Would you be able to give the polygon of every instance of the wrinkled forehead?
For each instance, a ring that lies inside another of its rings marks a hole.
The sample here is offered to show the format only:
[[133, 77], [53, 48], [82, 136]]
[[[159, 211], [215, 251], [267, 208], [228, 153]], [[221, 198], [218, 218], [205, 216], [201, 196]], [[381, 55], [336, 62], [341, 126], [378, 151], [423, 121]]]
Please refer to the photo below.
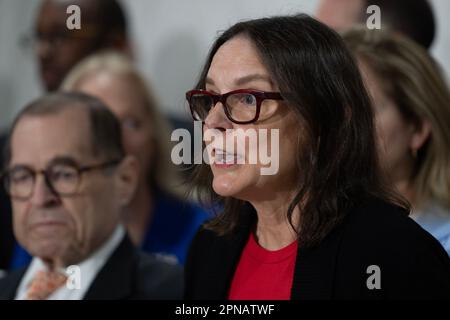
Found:
[[230, 88], [235, 88], [251, 84], [260, 83], [266, 90], [273, 86], [273, 82], [270, 76], [269, 71], [263, 62], [257, 49], [252, 40], [245, 36], [239, 35], [225, 42], [216, 52], [213, 57], [205, 79], [206, 84], [222, 86], [226, 86]]
[[17, 164], [27, 165], [38, 168], [44, 167], [54, 159], [61, 157], [69, 157], [79, 162], [83, 162], [86, 159], [91, 159], [94, 157], [91, 139], [89, 118], [86, 111], [78, 108], [64, 110], [55, 114], [35, 115], [25, 115], [16, 125], [11, 137], [11, 157], [10, 166]]

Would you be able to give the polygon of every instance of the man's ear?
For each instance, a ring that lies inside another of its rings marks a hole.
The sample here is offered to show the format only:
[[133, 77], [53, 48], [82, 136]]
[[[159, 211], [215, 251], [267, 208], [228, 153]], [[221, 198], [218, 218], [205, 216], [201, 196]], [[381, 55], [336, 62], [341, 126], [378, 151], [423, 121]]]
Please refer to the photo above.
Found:
[[123, 207], [127, 206], [131, 201], [135, 193], [138, 186], [139, 167], [137, 159], [131, 155], [126, 155], [118, 166], [117, 170], [116, 179], [117, 189], [118, 191], [116, 196], [117, 196], [120, 203]]
[[429, 121], [425, 120], [421, 120], [421, 121], [417, 126], [416, 124], [415, 130], [411, 138], [410, 147], [413, 154], [417, 154], [417, 151], [423, 147], [428, 139], [430, 138], [431, 134], [431, 125]]

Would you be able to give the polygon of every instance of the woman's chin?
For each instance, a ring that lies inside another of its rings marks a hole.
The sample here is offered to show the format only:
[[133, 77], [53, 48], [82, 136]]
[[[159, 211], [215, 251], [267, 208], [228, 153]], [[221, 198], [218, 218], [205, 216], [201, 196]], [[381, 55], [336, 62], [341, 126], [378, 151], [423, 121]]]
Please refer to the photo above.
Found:
[[228, 182], [222, 181], [221, 180], [223, 179], [218, 178], [214, 178], [213, 183], [212, 185], [215, 192], [219, 195], [224, 197], [233, 196], [234, 194], [233, 189]]
[[249, 167], [241, 166], [239, 170], [221, 170], [213, 169], [213, 177], [212, 185], [214, 192], [223, 197], [231, 197], [239, 199], [246, 199], [245, 195], [246, 195], [257, 185], [259, 176], [258, 173], [253, 170], [250, 170], [254, 167]]
[[215, 192], [219, 195], [225, 197], [237, 197], [240, 192], [242, 188], [242, 183], [238, 180], [240, 180], [238, 176], [227, 174], [219, 174], [214, 176], [212, 186]]

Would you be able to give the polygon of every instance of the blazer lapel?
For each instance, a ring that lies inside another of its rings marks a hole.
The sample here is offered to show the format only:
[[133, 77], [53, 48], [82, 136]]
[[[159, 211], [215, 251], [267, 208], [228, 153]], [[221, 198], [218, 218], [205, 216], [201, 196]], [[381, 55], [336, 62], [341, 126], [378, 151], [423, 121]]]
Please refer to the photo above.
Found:
[[14, 300], [18, 287], [28, 267], [25, 267], [18, 270], [12, 272], [3, 278], [0, 279], [0, 300]]
[[132, 277], [136, 272], [135, 268], [137, 264], [136, 260], [135, 249], [127, 235], [126, 235], [120, 244], [113, 253], [104, 266], [99, 272], [87, 292], [84, 298], [86, 300], [93, 300], [97, 299], [114, 300], [126, 299], [131, 297], [133, 290], [133, 281]]
[[291, 295], [291, 300], [307, 300], [330, 299], [333, 297], [333, 291], [336, 263], [339, 248], [342, 235], [343, 225], [337, 227], [317, 246], [309, 248], [299, 248], [297, 256]]

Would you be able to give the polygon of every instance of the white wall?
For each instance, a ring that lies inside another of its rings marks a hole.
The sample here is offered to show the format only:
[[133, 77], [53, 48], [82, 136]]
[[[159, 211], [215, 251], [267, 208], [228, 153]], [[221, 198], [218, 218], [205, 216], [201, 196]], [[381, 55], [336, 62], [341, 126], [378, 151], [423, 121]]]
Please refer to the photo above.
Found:
[[[136, 56], [139, 66], [152, 85], [164, 111], [180, 117], [188, 117], [184, 103], [184, 92], [193, 86], [210, 45], [219, 32], [239, 20], [270, 15], [302, 12], [313, 14], [318, 0], [208, 0], [123, 0], [130, 17], [132, 35], [135, 41]], [[30, 29], [39, 0], [0, 0], [0, 126], [6, 126], [25, 103], [39, 95], [41, 91], [32, 55], [24, 53], [17, 45], [20, 36]], [[445, 14], [450, 13], [450, 0], [432, 0], [435, 10], [439, 29], [432, 52], [445, 69], [447, 74], [450, 75], [450, 31], [449, 22]]]
[[435, 16], [437, 27], [437, 32], [435, 36], [435, 40], [431, 49], [432, 55], [437, 59], [441, 66], [444, 70], [447, 78], [447, 83], [450, 84], [450, 23], [449, 19], [450, 11], [450, 1], [446, 0], [430, 0], [431, 4], [433, 5], [433, 9]]
[[139, 62], [144, 72], [150, 79], [164, 108], [178, 114], [185, 115], [184, 93], [194, 85], [209, 47], [220, 31], [225, 29], [239, 20], [269, 15], [295, 13], [299, 11], [312, 13], [315, 7], [316, 1], [231, 0], [223, 1], [199, 0], [183, 1], [171, 0], [150, 2], [145, 0], [133, 0], [127, 2], [131, 15], [136, 23], [134, 25], [134, 36], [141, 41], [136, 43]]
[[0, 128], [8, 125], [16, 113], [25, 103], [38, 96], [40, 92], [35, 65], [32, 54], [23, 50], [19, 46], [19, 39], [31, 29], [31, 23], [38, 0], [0, 0]]

